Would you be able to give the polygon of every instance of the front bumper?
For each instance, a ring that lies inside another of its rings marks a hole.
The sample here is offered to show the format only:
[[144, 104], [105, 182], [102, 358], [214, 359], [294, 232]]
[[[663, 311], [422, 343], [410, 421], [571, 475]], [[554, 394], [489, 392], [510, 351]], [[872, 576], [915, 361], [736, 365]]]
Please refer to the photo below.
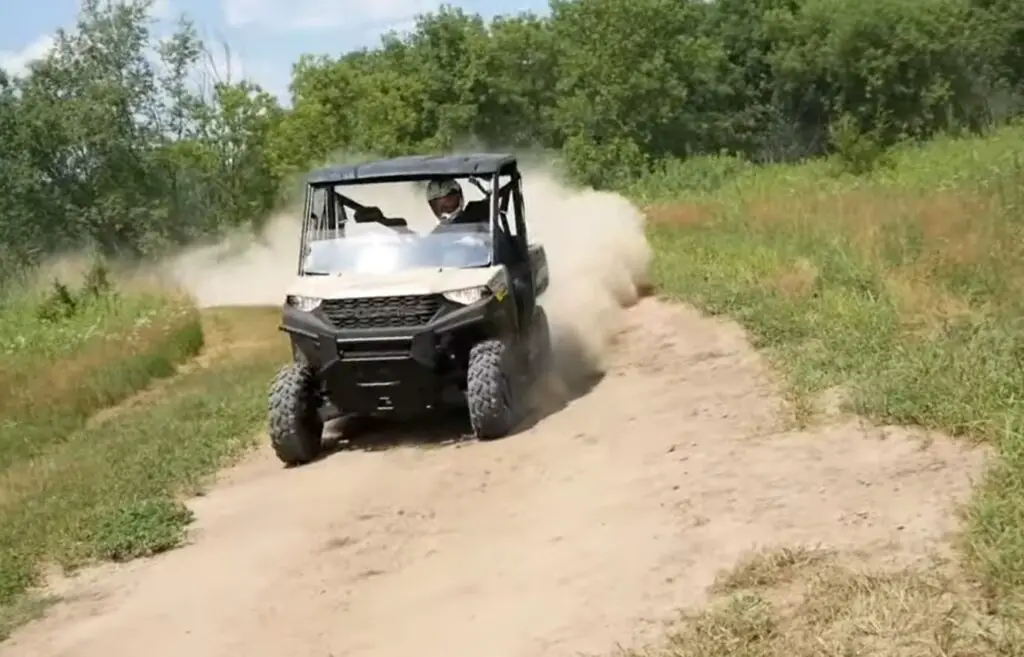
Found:
[[315, 368], [326, 399], [344, 414], [408, 413], [432, 408], [440, 402], [458, 354], [452, 348], [469, 334], [497, 334], [514, 318], [514, 310], [507, 297], [500, 301], [492, 297], [467, 306], [444, 301], [430, 319], [421, 325], [377, 328], [338, 328], [345, 322], [333, 321], [321, 307], [308, 313], [285, 303], [280, 329], [290, 335], [295, 350]]

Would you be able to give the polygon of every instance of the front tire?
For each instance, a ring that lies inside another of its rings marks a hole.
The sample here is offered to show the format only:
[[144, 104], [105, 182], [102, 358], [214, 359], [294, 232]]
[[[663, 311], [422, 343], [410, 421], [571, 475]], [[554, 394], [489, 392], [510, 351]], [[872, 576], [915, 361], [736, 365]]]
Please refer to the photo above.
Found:
[[315, 378], [310, 366], [301, 363], [293, 363], [280, 368], [270, 388], [268, 409], [269, 413], [269, 439], [276, 455], [284, 464], [291, 466], [306, 464], [316, 459], [321, 452], [323, 424], [319, 416], [316, 401]]
[[470, 352], [467, 376], [467, 400], [471, 427], [475, 436], [481, 440], [491, 440], [503, 437], [512, 432], [518, 419], [517, 410], [515, 367], [514, 354], [507, 343], [499, 339], [487, 339], [476, 344]]

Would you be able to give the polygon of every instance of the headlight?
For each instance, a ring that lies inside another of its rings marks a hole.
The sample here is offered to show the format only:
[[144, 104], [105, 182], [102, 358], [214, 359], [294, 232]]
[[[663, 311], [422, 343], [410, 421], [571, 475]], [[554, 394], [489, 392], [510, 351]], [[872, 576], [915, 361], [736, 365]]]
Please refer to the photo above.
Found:
[[490, 293], [490, 289], [485, 286], [475, 286], [477, 287], [465, 288], [444, 292], [443, 296], [450, 301], [464, 305], [469, 305], [477, 302], [484, 298], [485, 295]]
[[287, 303], [301, 311], [310, 312], [317, 309], [321, 304], [323, 300], [321, 298], [296, 295], [289, 295], [287, 298]]

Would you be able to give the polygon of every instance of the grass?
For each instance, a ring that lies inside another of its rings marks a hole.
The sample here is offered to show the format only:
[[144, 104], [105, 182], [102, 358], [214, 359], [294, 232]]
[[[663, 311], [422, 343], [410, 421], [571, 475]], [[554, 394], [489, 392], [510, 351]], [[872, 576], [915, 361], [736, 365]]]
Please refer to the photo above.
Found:
[[265, 417], [265, 390], [272, 373], [288, 356], [287, 346], [276, 330], [278, 313], [261, 309], [222, 309], [204, 314], [202, 331], [208, 338], [208, 354], [141, 403], [131, 404], [81, 425], [62, 439], [34, 449], [34, 459], [12, 461], [5, 455], [6, 464], [0, 472], [0, 608], [10, 617], [26, 618], [16, 610], [34, 608], [24, 593], [39, 580], [42, 565], [55, 564], [69, 570], [97, 560], [124, 560], [158, 553], [181, 544], [192, 515], [180, 500], [201, 490], [208, 477], [250, 446]]
[[11, 603], [0, 606], [0, 641], [4, 640], [14, 630], [20, 626], [42, 617], [48, 608], [57, 601], [56, 596], [37, 595], [33, 596], [22, 596]]
[[72, 289], [60, 283], [45, 291], [23, 291], [0, 300], [0, 348], [5, 360], [0, 375], [0, 470], [35, 456], [67, 438], [98, 410], [120, 402], [157, 379], [174, 374], [176, 366], [196, 354], [204, 343], [199, 316], [188, 300], [164, 293], [134, 291], [125, 295], [106, 282]]
[[[972, 501], [962, 542], [970, 575], [981, 581], [980, 598], [960, 603], [975, 611], [980, 603], [1011, 619], [1024, 599], [1024, 322], [1024, 140], [1024, 127], [1011, 127], [979, 140], [945, 140], [892, 154], [889, 165], [866, 176], [837, 176], [828, 161], [805, 166], [745, 167], [723, 159], [677, 165], [694, 190], [669, 201], [679, 188], [660, 191], [665, 176], [640, 183], [633, 192], [651, 204], [650, 238], [655, 246], [655, 279], [663, 294], [739, 320], [788, 377], [795, 421], [801, 425], [816, 421], [819, 393], [839, 390], [846, 409], [882, 422], [921, 425], [994, 445], [1001, 456]], [[762, 601], [748, 596], [714, 612], [742, 622], [737, 632], [769, 633], [759, 643], [776, 647], [730, 653], [755, 655], [794, 654], [1010, 654], [1005, 652], [941, 652], [938, 647], [880, 652], [836, 652], [850, 641], [819, 645], [817, 652], [778, 641], [764, 620], [793, 625]], [[897, 583], [879, 581], [879, 594], [931, 598], [951, 595], [939, 581], [905, 573]], [[673, 654], [727, 654], [709, 646], [705, 653], [676, 650]], [[867, 591], [848, 603], [869, 604]], [[856, 591], [854, 581], [830, 574]]]

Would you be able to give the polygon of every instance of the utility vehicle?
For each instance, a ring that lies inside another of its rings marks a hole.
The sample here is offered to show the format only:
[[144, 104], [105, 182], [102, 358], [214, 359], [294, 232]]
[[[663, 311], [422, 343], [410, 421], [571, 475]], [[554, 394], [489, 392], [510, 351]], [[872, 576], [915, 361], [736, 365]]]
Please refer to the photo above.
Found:
[[[529, 242], [521, 174], [514, 155], [480, 153], [442, 156], [411, 156], [317, 170], [307, 176], [298, 269], [283, 304], [281, 329], [290, 336], [293, 358], [274, 377], [269, 394], [269, 439], [280, 461], [290, 465], [304, 464], [319, 457], [324, 423], [339, 417], [410, 417], [453, 405], [465, 406], [473, 434], [484, 441], [509, 435], [523, 416], [528, 388], [550, 366], [551, 348], [548, 320], [538, 300], [550, 283], [545, 247]], [[425, 198], [416, 224], [428, 224], [427, 230], [414, 231], [405, 217], [387, 217], [380, 208], [355, 201], [367, 184], [419, 185], [449, 177], [461, 182], [467, 203], [465, 209], [483, 219], [474, 223], [438, 224]], [[471, 186], [481, 198], [469, 200]]]

